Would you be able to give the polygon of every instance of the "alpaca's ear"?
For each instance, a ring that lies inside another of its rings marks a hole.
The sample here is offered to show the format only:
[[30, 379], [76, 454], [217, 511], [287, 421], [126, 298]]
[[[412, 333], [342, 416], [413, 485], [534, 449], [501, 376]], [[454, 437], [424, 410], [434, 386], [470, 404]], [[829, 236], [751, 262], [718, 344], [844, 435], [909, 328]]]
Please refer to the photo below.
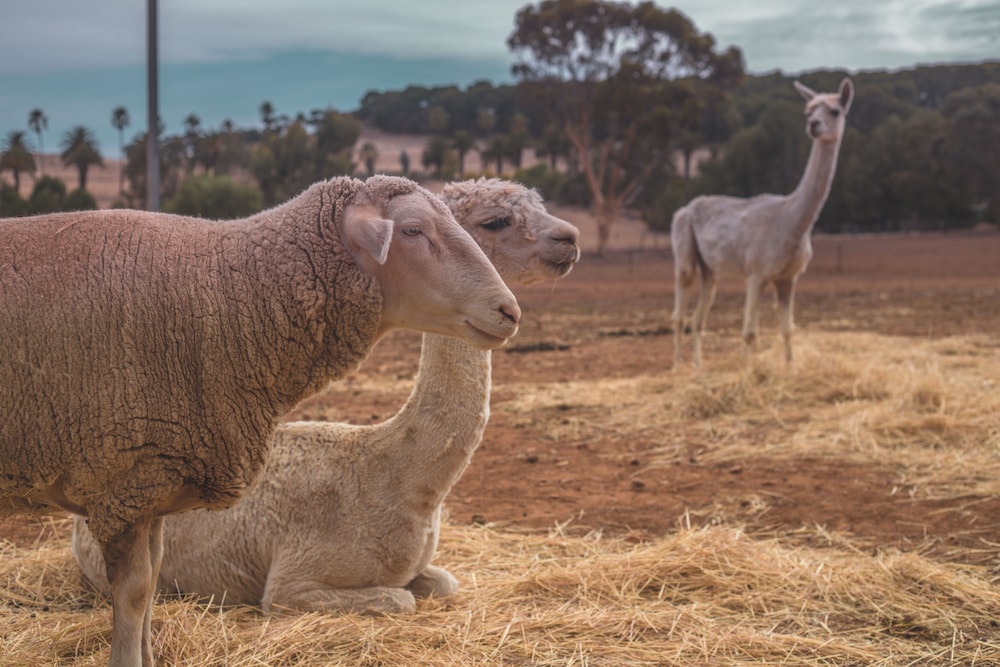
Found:
[[379, 264], [385, 264], [392, 238], [393, 222], [379, 216], [372, 206], [355, 205], [347, 208], [345, 212], [343, 230], [343, 239], [349, 251], [363, 267], [365, 263], [360, 255], [365, 255], [375, 260]]
[[844, 78], [840, 85], [839, 94], [841, 107], [846, 115], [853, 99], [853, 85], [850, 79]]
[[793, 84], [796, 89], [805, 99], [806, 101], [810, 101], [817, 93], [808, 87], [798, 81], [794, 81]]

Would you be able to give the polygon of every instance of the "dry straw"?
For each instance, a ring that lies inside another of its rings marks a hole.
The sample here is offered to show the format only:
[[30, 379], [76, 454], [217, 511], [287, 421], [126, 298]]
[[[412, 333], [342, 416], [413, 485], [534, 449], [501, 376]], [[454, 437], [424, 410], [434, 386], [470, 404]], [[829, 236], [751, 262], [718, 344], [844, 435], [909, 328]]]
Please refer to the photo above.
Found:
[[[1000, 590], [987, 569], [933, 561], [928, 555], [878, 549], [816, 527], [756, 536], [727, 523], [699, 528], [684, 525], [660, 539], [637, 544], [622, 538], [503, 532], [487, 527], [445, 526], [437, 561], [463, 582], [453, 599], [422, 601], [415, 615], [387, 617], [311, 614], [265, 618], [254, 608], [208, 605], [185, 599], [160, 599], [154, 611], [154, 647], [162, 665], [330, 665], [595, 666], [660, 665], [684, 667], [746, 665], [856, 666], [1000, 666]], [[798, 337], [796, 371], [786, 373], [776, 351], [764, 350], [746, 370], [735, 355], [709, 355], [706, 370], [651, 373], [642, 377], [497, 386], [494, 417], [531, 426], [551, 441], [636, 440], [659, 443], [652, 465], [667, 465], [682, 452], [712, 463], [763, 455], [791, 459], [813, 457], [896, 466], [919, 495], [1000, 494], [1000, 357], [994, 337], [976, 336], [924, 340], [851, 333], [802, 332]], [[111, 616], [108, 601], [94, 598], [81, 584], [69, 550], [67, 524], [60, 524], [28, 548], [0, 542], [0, 666], [103, 665], [108, 659]], [[404, 388], [396, 377], [386, 385], [382, 403], [390, 406]], [[378, 396], [379, 384], [364, 387]]]
[[[597, 536], [536, 535], [497, 532], [488, 527], [446, 527], [439, 560], [462, 580], [460, 592], [451, 599], [423, 601], [414, 615], [389, 617], [313, 614], [264, 617], [254, 608], [221, 606], [182, 599], [160, 599], [154, 610], [155, 649], [163, 665], [271, 665], [685, 665], [1000, 665], [1000, 592], [974, 568], [939, 564], [916, 554], [862, 551], [846, 540], [814, 529], [779, 537], [750, 536], [733, 527], [683, 528], [661, 539], [643, 544]], [[37, 548], [3, 547], [0, 570], [0, 665], [101, 665], [107, 660], [111, 610], [106, 599], [95, 599], [79, 582], [64, 528]]]

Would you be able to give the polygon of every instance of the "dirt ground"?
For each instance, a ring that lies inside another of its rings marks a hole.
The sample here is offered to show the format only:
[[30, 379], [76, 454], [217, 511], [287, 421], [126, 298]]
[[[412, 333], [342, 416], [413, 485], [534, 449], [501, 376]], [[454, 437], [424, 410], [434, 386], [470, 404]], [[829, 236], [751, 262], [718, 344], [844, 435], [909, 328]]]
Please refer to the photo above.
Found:
[[[494, 353], [494, 410], [481, 447], [446, 502], [450, 521], [494, 524], [516, 530], [595, 530], [643, 539], [662, 534], [685, 522], [713, 521], [722, 507], [753, 531], [790, 533], [800, 527], [820, 525], [880, 544], [934, 551], [951, 560], [982, 562], [1000, 557], [1000, 497], [918, 498], [892, 493], [899, 480], [895, 470], [817, 458], [771, 460], [765, 457], [703, 464], [694, 445], [667, 466], [649, 464], [664, 444], [654, 433], [638, 437], [602, 427], [600, 411], [576, 406], [571, 399], [553, 408], [547, 420], [525, 420], [501, 408], [524, 383], [580, 382], [598, 378], [633, 378], [668, 370], [672, 356], [669, 314], [672, 307], [672, 259], [665, 240], [647, 235], [638, 221], [623, 221], [612, 235], [612, 250], [603, 257], [595, 256], [589, 220], [567, 211], [555, 211], [581, 225], [584, 257], [564, 281], [516, 290], [523, 310], [522, 330], [507, 348]], [[796, 321], [800, 330], [867, 331], [923, 339], [966, 333], [1000, 334], [1000, 234], [992, 230], [977, 233], [841, 237], [815, 236], [815, 257], [797, 292]], [[366, 424], [387, 418], [401, 405], [410, 388], [403, 386], [397, 394], [355, 392], [350, 379], [340, 387], [306, 401], [288, 418], [335, 418]], [[710, 319], [705, 372], [711, 372], [712, 360], [738, 354], [742, 297], [740, 281], [722, 281]], [[380, 343], [359, 374], [389, 374], [402, 382], [413, 377], [419, 354], [419, 335], [398, 331]], [[36, 520], [6, 519], [0, 523], [0, 537], [28, 543], [45, 527]], [[750, 496], [764, 493], [770, 498], [767, 513], [740, 512]], [[765, 344], [777, 344], [773, 313], [765, 307], [761, 325]], [[548, 423], [582, 424], [576, 437], [553, 438]]]
[[[668, 370], [673, 351], [668, 318], [672, 304], [672, 261], [668, 248], [611, 252], [603, 259], [587, 253], [569, 276], [558, 283], [516, 290], [524, 312], [522, 330], [506, 349], [494, 353], [494, 410], [481, 447], [446, 502], [451, 522], [489, 522], [509, 529], [550, 530], [558, 524], [575, 531], [596, 530], [643, 539], [668, 532], [683, 522], [713, 521], [723, 507], [753, 531], [790, 533], [801, 527], [819, 525], [882, 545], [934, 551], [950, 560], [979, 562], [996, 557], [1000, 543], [1000, 497], [921, 499], [893, 493], [900, 480], [896, 470], [818, 459], [743, 458], [737, 462], [702, 464], [694, 447], [667, 466], [648, 465], [665, 444], [654, 434], [638, 438], [601, 427], [601, 412], [574, 405], [571, 397], [544, 419], [526, 421], [502, 408], [519, 386], [534, 382], [576, 382], [608, 377], [627, 379]], [[921, 338], [978, 332], [995, 335], [1000, 331], [1000, 233], [983, 234], [815, 238], [816, 257], [799, 287], [795, 318], [800, 329], [858, 330]], [[373, 396], [347, 388], [303, 403], [292, 418], [318, 418], [329, 403], [336, 403], [336, 416], [360, 423], [380, 422], [396, 410], [406, 394]], [[711, 372], [713, 358], [738, 356], [742, 295], [739, 281], [723, 282], [710, 321], [712, 331], [706, 340], [706, 371]], [[415, 370], [420, 338], [405, 332], [391, 335], [379, 345], [362, 371], [409, 379]], [[576, 438], [554, 439], [549, 433], [550, 423], [582, 423]], [[767, 513], [739, 512], [753, 494], [766, 494], [770, 499]], [[774, 315], [766, 307], [761, 320], [763, 337], [777, 345]]]

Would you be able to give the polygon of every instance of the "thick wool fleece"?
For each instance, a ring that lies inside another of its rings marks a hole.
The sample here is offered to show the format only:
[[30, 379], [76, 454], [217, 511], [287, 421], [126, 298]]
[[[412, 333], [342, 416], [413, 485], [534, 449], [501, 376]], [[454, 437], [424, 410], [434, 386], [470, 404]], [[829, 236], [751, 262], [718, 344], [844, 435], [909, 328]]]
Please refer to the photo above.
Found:
[[98, 541], [120, 533], [180, 489], [196, 490], [200, 506], [215, 508], [231, 505], [262, 471], [277, 419], [303, 398], [355, 369], [367, 357], [378, 328], [383, 300], [376, 280], [361, 272], [343, 246], [340, 229], [345, 206], [366, 200], [379, 205], [418, 186], [404, 179], [372, 179], [367, 183], [340, 177], [314, 186], [285, 204], [243, 220], [218, 222], [124, 210], [58, 214], [0, 221], [0, 500], [0, 514], [33, 506], [32, 497], [41, 487], [64, 508], [87, 514]]

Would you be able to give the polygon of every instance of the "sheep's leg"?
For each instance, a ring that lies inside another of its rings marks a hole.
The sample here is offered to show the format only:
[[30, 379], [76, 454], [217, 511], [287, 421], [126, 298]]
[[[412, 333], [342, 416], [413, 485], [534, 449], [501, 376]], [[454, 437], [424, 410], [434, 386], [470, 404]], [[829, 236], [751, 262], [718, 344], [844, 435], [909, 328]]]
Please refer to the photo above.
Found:
[[678, 270], [675, 275], [675, 290], [674, 309], [671, 317], [673, 329], [674, 351], [673, 364], [674, 368], [678, 368], [681, 362], [682, 356], [681, 346], [686, 312], [691, 293], [690, 288], [693, 283], [693, 275]]
[[717, 274], [706, 266], [702, 265], [701, 271], [702, 280], [695, 312], [693, 318], [694, 365], [699, 368], [702, 363], [702, 334], [707, 320], [708, 314], [714, 301], [717, 284]]
[[787, 280], [775, 281], [776, 290], [779, 307], [779, 322], [784, 344], [786, 362], [789, 366], [793, 363], [792, 346], [792, 337], [794, 330], [793, 313], [794, 293], [797, 279], [792, 278]]
[[751, 275], [746, 277], [746, 295], [742, 333], [744, 362], [749, 361], [751, 354], [757, 342], [759, 315], [759, 302], [764, 283], [760, 276]]
[[151, 627], [152, 614], [156, 583], [158, 579], [163, 557], [163, 517], [151, 520], [149, 536], [149, 550], [151, 569], [151, 579], [154, 589], [154, 594], [149, 595], [144, 617], [143, 628], [143, 665], [151, 667], [154, 663], [152, 652]]
[[109, 667], [153, 667], [153, 660], [146, 615], [150, 610], [153, 593], [152, 563], [150, 549], [152, 543], [151, 522], [145, 521], [134, 525], [105, 542], [102, 546], [106, 564], [113, 609], [112, 645]]
[[444, 597], [454, 594], [458, 589], [459, 585], [455, 577], [446, 570], [435, 566], [429, 565], [407, 585], [407, 589], [411, 591], [416, 598], [439, 597]]

